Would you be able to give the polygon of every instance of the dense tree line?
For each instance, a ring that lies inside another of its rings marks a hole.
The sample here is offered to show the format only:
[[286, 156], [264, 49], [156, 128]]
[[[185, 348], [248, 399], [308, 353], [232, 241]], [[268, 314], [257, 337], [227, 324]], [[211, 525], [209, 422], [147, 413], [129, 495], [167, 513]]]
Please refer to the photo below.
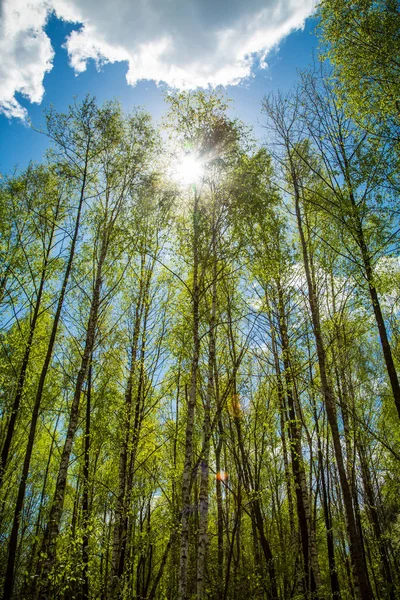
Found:
[[[277, 92], [261, 101], [267, 144], [258, 147], [245, 125], [230, 116], [228, 100], [219, 92], [188, 92], [169, 95], [163, 136], [142, 109], [125, 115], [116, 101], [99, 106], [91, 96], [72, 105], [66, 113], [46, 112], [46, 129], [50, 147], [46, 160], [0, 180], [0, 377], [1, 381], [0, 554], [2, 599], [161, 599], [394, 600], [400, 596], [400, 478], [399, 177], [399, 9], [391, 0], [326, 0], [319, 8], [322, 59], [313, 69], [300, 74], [296, 90], [285, 96]], [[178, 165], [188, 159], [196, 168], [184, 176]]]

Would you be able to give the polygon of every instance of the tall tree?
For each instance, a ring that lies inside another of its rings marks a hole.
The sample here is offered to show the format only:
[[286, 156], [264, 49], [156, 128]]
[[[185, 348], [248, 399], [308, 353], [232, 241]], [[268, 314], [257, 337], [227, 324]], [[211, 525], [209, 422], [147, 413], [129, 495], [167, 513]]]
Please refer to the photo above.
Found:
[[340, 94], [353, 118], [368, 130], [393, 140], [398, 153], [398, 135], [400, 123], [399, 86], [400, 64], [399, 60], [400, 50], [400, 15], [397, 0], [353, 0], [349, 2], [342, 0], [325, 0], [319, 4], [319, 25], [322, 36], [323, 51], [335, 69], [335, 74], [341, 82]]

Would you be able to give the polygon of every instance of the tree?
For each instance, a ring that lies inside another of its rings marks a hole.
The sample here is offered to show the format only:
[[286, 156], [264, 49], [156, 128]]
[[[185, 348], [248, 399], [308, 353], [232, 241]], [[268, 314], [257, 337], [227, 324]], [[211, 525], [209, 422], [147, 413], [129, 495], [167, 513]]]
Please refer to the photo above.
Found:
[[53, 145], [44, 163], [2, 179], [0, 190], [0, 440], [6, 456], [0, 495], [0, 575], [4, 599], [82, 599], [213, 600], [360, 599], [395, 600], [399, 591], [399, 553], [400, 429], [384, 338], [386, 333], [394, 368], [399, 360], [398, 285], [400, 278], [395, 177], [393, 140], [367, 130], [352, 118], [336, 78], [302, 73], [296, 94], [265, 99], [269, 135], [266, 147], [253, 142], [242, 124], [230, 117], [228, 100], [217, 90], [170, 94], [165, 139], [141, 109], [125, 115], [117, 102], [98, 105], [91, 97], [72, 105], [64, 115], [49, 111], [46, 128]]
[[331, 431], [346, 516], [350, 545], [350, 549], [358, 593], [363, 600], [371, 597], [371, 589], [367, 570], [363, 555], [361, 538], [357, 527], [350, 487], [345, 468], [337, 418], [335, 397], [328, 373], [326, 350], [321, 327], [321, 313], [318, 298], [313, 250], [310, 244], [303, 199], [306, 195], [307, 183], [307, 173], [298, 157], [296, 150], [296, 123], [298, 106], [295, 99], [294, 106], [286, 105], [281, 97], [264, 101], [264, 108], [271, 120], [271, 125], [283, 150], [282, 160], [293, 198], [296, 219], [300, 240], [300, 245], [306, 278], [308, 297], [318, 360], [320, 380], [327, 415]]
[[400, 123], [399, 86], [400, 65], [399, 61], [400, 49], [400, 14], [396, 0], [356, 0], [349, 2], [342, 0], [325, 0], [319, 5], [318, 14], [320, 21], [319, 25], [322, 36], [322, 43], [326, 50], [326, 56], [333, 65], [341, 86], [338, 90], [352, 117], [366, 129], [371, 130], [380, 135], [384, 134], [393, 141], [398, 152], [397, 140]]
[[[304, 116], [307, 126], [307, 130], [321, 158], [320, 163], [311, 164], [306, 152], [298, 151], [305, 163], [311, 167], [323, 186], [320, 190], [316, 202], [320, 207], [341, 223], [349, 238], [343, 245], [350, 261], [361, 269], [366, 282], [379, 335], [383, 354], [397, 412], [400, 417], [400, 385], [376, 285], [375, 267], [382, 255], [391, 251], [398, 223], [393, 210], [391, 193], [382, 190], [385, 180], [385, 157], [387, 150], [376, 145], [368, 139], [367, 135], [358, 130], [340, 107], [334, 92], [326, 77], [317, 78], [304, 73], [302, 79], [303, 88]], [[351, 249], [354, 243], [357, 254]]]

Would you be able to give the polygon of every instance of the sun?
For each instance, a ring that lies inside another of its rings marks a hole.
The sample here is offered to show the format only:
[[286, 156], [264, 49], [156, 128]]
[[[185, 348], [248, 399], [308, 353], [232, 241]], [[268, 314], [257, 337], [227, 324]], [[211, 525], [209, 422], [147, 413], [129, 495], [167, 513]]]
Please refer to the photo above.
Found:
[[193, 155], [189, 154], [182, 156], [172, 167], [172, 178], [178, 183], [185, 185], [197, 184], [202, 179], [204, 172], [204, 165], [200, 160]]

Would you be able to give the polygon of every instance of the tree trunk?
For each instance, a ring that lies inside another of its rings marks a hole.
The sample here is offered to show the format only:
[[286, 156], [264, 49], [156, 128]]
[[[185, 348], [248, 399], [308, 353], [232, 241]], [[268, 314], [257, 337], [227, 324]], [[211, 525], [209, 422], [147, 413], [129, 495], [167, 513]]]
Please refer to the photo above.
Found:
[[124, 524], [126, 520], [128, 508], [126, 504], [127, 498], [128, 462], [131, 452], [129, 448], [131, 444], [132, 428], [132, 402], [133, 386], [137, 365], [137, 358], [138, 346], [144, 307], [144, 301], [146, 293], [144, 280], [145, 262], [145, 254], [141, 255], [141, 266], [140, 287], [135, 312], [135, 320], [131, 348], [130, 366], [127, 384], [125, 393], [124, 420], [124, 436], [121, 445], [119, 463], [119, 488], [118, 492], [113, 535], [113, 541], [110, 592], [112, 597], [116, 594], [119, 587], [121, 555], [122, 551], [124, 532]]
[[78, 208], [68, 260], [58, 300], [56, 312], [54, 317], [49, 341], [44, 362], [41, 371], [32, 414], [28, 440], [24, 460], [22, 474], [19, 486], [16, 504], [14, 514], [13, 525], [9, 545], [7, 568], [4, 586], [3, 598], [6, 600], [11, 597], [15, 565], [15, 551], [23, 506], [32, 453], [33, 451], [36, 430], [45, 383], [52, 357], [68, 283], [73, 264], [80, 224], [82, 208], [85, 194], [87, 173], [87, 160], [86, 160]]
[[343, 174], [349, 189], [349, 197], [355, 222], [356, 235], [360, 249], [370, 296], [373, 310], [379, 334], [384, 359], [391, 386], [395, 404], [400, 419], [400, 385], [399, 380], [394, 363], [393, 357], [376, 287], [374, 281], [374, 276], [370, 253], [365, 239], [363, 227], [359, 211], [354, 194], [351, 175], [350, 174], [350, 166], [344, 143], [340, 134], [340, 147], [343, 158]]
[[82, 524], [83, 528], [82, 551], [83, 573], [82, 596], [83, 600], [89, 600], [89, 526], [90, 522], [89, 505], [89, 480], [90, 458], [90, 439], [91, 431], [90, 427], [91, 409], [92, 377], [92, 362], [90, 362], [87, 381], [86, 404], [85, 440], [84, 447], [83, 487], [82, 508]]
[[[35, 332], [40, 311], [42, 299], [53, 242], [57, 219], [60, 207], [61, 197], [59, 196], [56, 208], [55, 214], [52, 220], [52, 226], [45, 252], [35, 304], [32, 317], [29, 328], [29, 332], [27, 342], [24, 351], [12, 408], [5, 439], [0, 458], [0, 489], [2, 485], [6, 468], [8, 462], [10, 450], [18, 414], [24, 389], [26, 374], [33, 342]], [[8, 591], [12, 585], [12, 572], [6, 577], [7, 589]], [[8, 595], [11, 592], [7, 591]]]
[[240, 455], [243, 466], [242, 470], [245, 487], [248, 494], [252, 497], [251, 506], [251, 514], [252, 520], [257, 531], [269, 578], [269, 591], [268, 598], [271, 600], [277, 600], [279, 599], [276, 577], [274, 557], [268, 540], [265, 534], [263, 518], [259, 497], [259, 491], [252, 481], [252, 477], [247, 455], [244, 447], [240, 420], [240, 416], [235, 416], [234, 419], [238, 440]]
[[[334, 549], [335, 546], [333, 532], [333, 526], [331, 513], [329, 493], [325, 475], [325, 464], [329, 464], [329, 458], [326, 454], [324, 465], [324, 459], [320, 433], [319, 423], [315, 401], [314, 394], [312, 393], [313, 410], [317, 441], [318, 463], [321, 481], [321, 495], [326, 533], [329, 571], [331, 591], [333, 600], [341, 600], [341, 596]], [[309, 358], [310, 366], [310, 381], [312, 390], [313, 382], [311, 361]], [[327, 441], [327, 453], [329, 446]], [[309, 352], [310, 355], [310, 347]]]
[[359, 441], [357, 445], [360, 462], [363, 485], [365, 493], [367, 510], [377, 543], [382, 566], [383, 578], [387, 594], [390, 600], [395, 600], [395, 592], [391, 566], [385, 540], [380, 523], [377, 504], [372, 484], [370, 472], [366, 456], [366, 452], [362, 441]]
[[393, 357], [382, 312], [378, 294], [374, 282], [374, 276], [369, 253], [366, 245], [361, 224], [358, 231], [359, 240], [364, 267], [374, 314], [379, 334], [383, 354], [397, 412], [400, 419], [400, 385], [396, 369], [394, 363]]
[[198, 221], [199, 217], [198, 211], [199, 197], [196, 189], [195, 196], [193, 216], [194, 229], [193, 234], [193, 276], [192, 299], [192, 334], [193, 352], [191, 366], [191, 374], [189, 392], [187, 399], [187, 415], [185, 439], [185, 455], [182, 479], [182, 501], [179, 572], [178, 600], [187, 600], [187, 576], [189, 556], [189, 519], [191, 510], [190, 503], [192, 476], [193, 446], [193, 438], [197, 389], [197, 382], [200, 347], [199, 328], [199, 300], [200, 294], [198, 277], [199, 261], [199, 225]]
[[298, 177], [292, 164], [292, 181], [294, 189], [295, 207], [297, 222], [300, 238], [308, 290], [308, 296], [316, 345], [322, 390], [329, 424], [331, 429], [336, 461], [338, 469], [349, 534], [350, 548], [355, 578], [359, 589], [358, 594], [361, 600], [371, 600], [373, 596], [363, 557], [362, 544], [357, 529], [350, 486], [348, 481], [344, 462], [333, 393], [328, 379], [326, 361], [326, 355], [322, 336], [318, 303], [312, 276], [306, 240], [303, 227], [303, 223], [300, 208], [300, 195]]
[[211, 311], [209, 326], [208, 373], [206, 396], [204, 407], [203, 436], [203, 454], [200, 469], [199, 522], [198, 549], [197, 578], [197, 600], [204, 600], [205, 596], [205, 572], [208, 543], [208, 510], [209, 476], [210, 430], [210, 418], [211, 404], [212, 400], [215, 395], [214, 368], [216, 359], [216, 332], [217, 284], [217, 259], [215, 211], [215, 198], [213, 204], [212, 258], [213, 262], [212, 275], [212, 288]]
[[321, 597], [321, 583], [317, 551], [312, 533], [313, 525], [311, 515], [310, 499], [308, 492], [301, 441], [300, 418], [299, 409], [295, 409], [294, 392], [291, 371], [289, 340], [284, 309], [283, 291], [278, 280], [278, 321], [282, 346], [283, 359], [287, 401], [289, 412], [289, 430], [292, 465], [295, 485], [298, 518], [302, 544], [306, 586], [306, 593], [310, 593], [313, 598]]
[[38, 574], [40, 590], [40, 600], [51, 600], [51, 589], [50, 574], [55, 561], [55, 545], [59, 530], [63, 509], [69, 462], [74, 438], [78, 423], [80, 400], [83, 386], [87, 375], [90, 359], [94, 346], [100, 299], [103, 265], [106, 257], [108, 242], [108, 231], [106, 227], [102, 235], [101, 246], [88, 322], [84, 349], [76, 382], [66, 437], [61, 457], [54, 495], [42, 547], [43, 561], [40, 565]]

